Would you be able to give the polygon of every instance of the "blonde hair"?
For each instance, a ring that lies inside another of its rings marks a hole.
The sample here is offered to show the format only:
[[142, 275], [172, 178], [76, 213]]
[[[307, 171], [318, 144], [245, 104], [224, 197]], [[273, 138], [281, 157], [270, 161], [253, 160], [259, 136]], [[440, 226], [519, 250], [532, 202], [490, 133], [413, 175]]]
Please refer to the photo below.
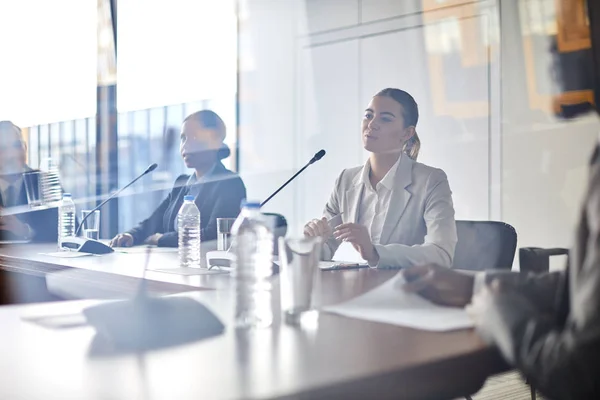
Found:
[[421, 143], [420, 139], [415, 131], [413, 136], [403, 144], [402, 152], [406, 154], [410, 158], [415, 161], [416, 161], [420, 151]]
[[402, 152], [404, 153], [412, 159], [416, 161], [421, 147], [421, 142], [416, 132], [416, 127], [419, 117], [418, 106], [415, 100], [410, 94], [403, 90], [395, 88], [385, 88], [374, 95], [379, 96], [389, 97], [393, 99], [401, 105], [403, 110], [403, 116], [405, 128], [408, 127], [413, 126], [415, 129], [414, 135], [403, 144]]

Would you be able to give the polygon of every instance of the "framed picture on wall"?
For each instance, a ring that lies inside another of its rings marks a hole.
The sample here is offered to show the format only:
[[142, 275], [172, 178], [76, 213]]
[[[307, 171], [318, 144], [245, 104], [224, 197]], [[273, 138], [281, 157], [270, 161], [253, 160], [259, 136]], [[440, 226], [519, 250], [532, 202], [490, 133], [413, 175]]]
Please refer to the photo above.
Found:
[[[525, 2], [521, 1], [520, 14], [522, 25], [522, 40], [530, 108], [560, 115], [563, 107], [586, 103], [593, 103], [593, 72], [590, 66], [592, 57], [589, 20], [587, 13], [587, 0], [538, 0]], [[539, 78], [547, 75], [550, 68], [553, 78], [552, 82], [545, 82]]]
[[[495, 1], [474, 2], [463, 0], [422, 0], [424, 29], [426, 37], [427, 58], [434, 111], [436, 115], [460, 118], [484, 118], [490, 115], [490, 97], [489, 82], [492, 78], [493, 63], [497, 61], [498, 43], [497, 27], [495, 23], [497, 10]], [[484, 86], [479, 83], [486, 82]]]

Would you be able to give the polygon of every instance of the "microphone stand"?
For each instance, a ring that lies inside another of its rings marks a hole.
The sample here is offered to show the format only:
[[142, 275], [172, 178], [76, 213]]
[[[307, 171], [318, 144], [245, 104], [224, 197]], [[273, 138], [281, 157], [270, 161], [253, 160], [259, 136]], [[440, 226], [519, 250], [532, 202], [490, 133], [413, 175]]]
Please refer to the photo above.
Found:
[[325, 154], [325, 150], [321, 150], [316, 153], [314, 157], [303, 167], [298, 171], [289, 179], [273, 193], [265, 200], [260, 204], [261, 208], [268, 202], [284, 188], [299, 175], [312, 164], [317, 161], [321, 159]]
[[115, 251], [109, 246], [97, 240], [78, 237], [78, 235], [88, 217], [98, 210], [109, 201], [143, 177], [156, 169], [158, 165], [155, 163], [151, 165], [141, 174], [122, 188], [115, 192], [88, 213], [82, 220], [79, 226], [76, 230], [74, 236], [65, 237], [60, 240], [59, 247], [68, 249], [74, 251], [93, 254], [107, 254]]

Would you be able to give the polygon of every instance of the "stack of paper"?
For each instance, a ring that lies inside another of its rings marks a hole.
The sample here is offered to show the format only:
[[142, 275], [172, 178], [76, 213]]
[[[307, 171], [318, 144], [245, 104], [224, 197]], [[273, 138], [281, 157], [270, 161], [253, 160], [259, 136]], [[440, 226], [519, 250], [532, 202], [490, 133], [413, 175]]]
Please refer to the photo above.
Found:
[[465, 310], [461, 308], [444, 307], [434, 304], [415, 294], [406, 293], [402, 288], [404, 279], [400, 272], [393, 278], [376, 288], [344, 303], [323, 308], [325, 311], [349, 317], [431, 331], [446, 331], [469, 328], [473, 327], [473, 323]]

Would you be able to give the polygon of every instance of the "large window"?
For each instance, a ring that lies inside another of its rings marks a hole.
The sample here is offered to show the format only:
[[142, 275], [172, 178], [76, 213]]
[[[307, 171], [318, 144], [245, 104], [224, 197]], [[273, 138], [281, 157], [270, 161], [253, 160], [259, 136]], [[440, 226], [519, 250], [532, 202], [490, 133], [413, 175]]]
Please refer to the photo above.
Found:
[[0, 66], [0, 119], [8, 119], [23, 127], [89, 117], [95, 115], [96, 109], [97, 33], [96, 29], [97, 7], [97, 0], [60, 0], [52, 1], [30, 0], [0, 1], [0, 52], [2, 59]]
[[[99, 193], [98, 179], [105, 179], [97, 169], [99, 123], [105, 123], [103, 118], [96, 120], [96, 86], [117, 84], [118, 130], [118, 182], [121, 187], [156, 161], [160, 168], [139, 182], [119, 199], [118, 230], [127, 229], [148, 215], [160, 202], [178, 175], [187, 172], [179, 154], [179, 128], [186, 115], [208, 107], [221, 115], [228, 128], [226, 143], [232, 148], [232, 156], [223, 161], [227, 168], [235, 169], [236, 134], [237, 40], [235, 0], [118, 0], [117, 54], [115, 59], [110, 0], [61, 0], [54, 2], [25, 0], [0, 3], [0, 31], [4, 38], [14, 32], [35, 32], [19, 41], [0, 41], [0, 53], [15, 55], [15, 63], [3, 63], [0, 78], [0, 119], [10, 119], [29, 130], [29, 163], [36, 168], [45, 157], [52, 157], [60, 163], [63, 186], [72, 193], [81, 207], [91, 207], [110, 193]], [[23, 26], [32, 24], [36, 30], [22, 30]], [[100, 232], [103, 237], [111, 236], [104, 227]], [[8, 6], [10, 12], [2, 12]]]
[[[179, 154], [179, 141], [180, 125], [187, 114], [208, 108], [220, 114], [228, 128], [227, 142], [234, 155], [236, 140], [236, 53], [237, 41], [235, 0], [172, 0], [168, 2], [160, 0], [118, 0], [118, 43], [117, 64], [118, 78], [117, 105], [119, 113], [119, 184], [127, 183], [152, 163], [157, 162], [160, 166], [151, 176], [143, 180], [119, 202], [119, 231], [129, 229], [137, 222], [148, 216], [171, 188], [178, 175], [187, 172]], [[234, 169], [233, 156], [223, 161], [226, 167]]]

